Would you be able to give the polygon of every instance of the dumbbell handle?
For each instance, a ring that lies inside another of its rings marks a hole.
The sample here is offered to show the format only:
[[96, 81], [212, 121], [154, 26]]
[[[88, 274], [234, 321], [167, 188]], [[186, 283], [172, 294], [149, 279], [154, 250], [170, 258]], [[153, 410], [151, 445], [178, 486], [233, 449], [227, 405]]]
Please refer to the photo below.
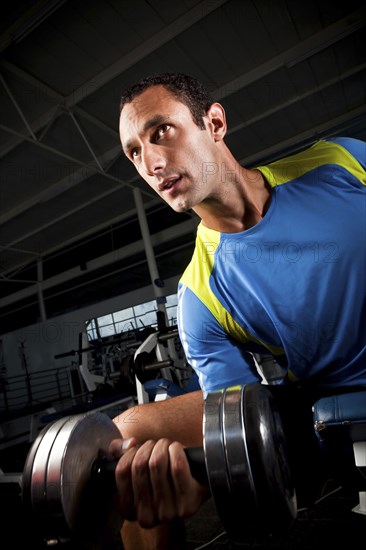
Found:
[[185, 448], [184, 450], [186, 454], [190, 468], [192, 476], [200, 483], [204, 485], [208, 485], [208, 478], [205, 459], [203, 447], [193, 447], [191, 448]]
[[[184, 448], [190, 468], [192, 476], [201, 484], [206, 485], [208, 484], [208, 479], [204, 454], [204, 451], [202, 447], [193, 447], [191, 448]], [[107, 458], [103, 458], [95, 461], [93, 465], [91, 474], [92, 480], [99, 484], [114, 483], [115, 469], [119, 459], [111, 460]]]

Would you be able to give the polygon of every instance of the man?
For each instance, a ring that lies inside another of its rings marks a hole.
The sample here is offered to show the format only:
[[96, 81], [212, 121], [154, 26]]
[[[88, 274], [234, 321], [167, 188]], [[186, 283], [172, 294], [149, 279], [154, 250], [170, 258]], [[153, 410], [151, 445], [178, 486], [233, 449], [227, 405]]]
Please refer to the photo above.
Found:
[[143, 405], [116, 418], [127, 451], [122, 450], [120, 441], [110, 447], [116, 456], [123, 455], [117, 466], [116, 477], [121, 497], [121, 514], [128, 520], [137, 520], [141, 526], [148, 528], [194, 514], [209, 492], [191, 477], [183, 446], [202, 445], [202, 401], [209, 391], [237, 384], [246, 384], [261, 380], [254, 358], [259, 354], [272, 354], [284, 370], [283, 384], [298, 383], [315, 396], [345, 388], [366, 387], [366, 339], [365, 334], [366, 298], [366, 148], [363, 142], [346, 138], [322, 140], [306, 150], [267, 166], [248, 169], [239, 164], [225, 143], [226, 121], [224, 108], [211, 99], [200, 83], [187, 76], [165, 74], [145, 79], [131, 88], [121, 99], [120, 134], [123, 151], [149, 186], [178, 213], [192, 209], [201, 219], [193, 258], [179, 284], [178, 326], [188, 361], [197, 372], [202, 390], [162, 402]]

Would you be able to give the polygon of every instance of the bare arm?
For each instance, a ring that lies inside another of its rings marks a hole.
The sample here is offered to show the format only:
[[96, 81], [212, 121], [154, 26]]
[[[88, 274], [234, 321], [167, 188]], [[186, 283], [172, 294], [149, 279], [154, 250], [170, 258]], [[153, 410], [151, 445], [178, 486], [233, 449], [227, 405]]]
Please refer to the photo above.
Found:
[[132, 437], [136, 438], [139, 443], [143, 443], [148, 440], [157, 440], [162, 438], [166, 438], [173, 441], [178, 441], [185, 446], [202, 446], [203, 399], [202, 391], [195, 391], [162, 401], [143, 404], [130, 408], [113, 419], [119, 429], [123, 438], [126, 439]]
[[111, 452], [116, 458], [120, 457], [116, 470], [116, 479], [120, 500], [121, 517], [139, 522], [140, 526], [150, 528], [162, 522], [171, 522], [178, 518], [188, 517], [197, 511], [199, 507], [209, 494], [208, 488], [199, 484], [191, 475], [190, 468], [183, 447], [202, 446], [203, 397], [201, 390], [161, 401], [135, 406], [113, 419], [126, 443], [131, 442], [124, 450], [118, 440], [112, 441]]

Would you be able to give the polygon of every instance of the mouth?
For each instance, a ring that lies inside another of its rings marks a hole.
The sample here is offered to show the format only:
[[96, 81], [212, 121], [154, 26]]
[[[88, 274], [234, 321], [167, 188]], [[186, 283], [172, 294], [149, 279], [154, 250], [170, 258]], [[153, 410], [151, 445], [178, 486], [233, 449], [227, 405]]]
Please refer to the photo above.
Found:
[[175, 176], [177, 177], [172, 177], [166, 178], [163, 182], [158, 185], [158, 188], [160, 192], [167, 192], [176, 187], [177, 184], [181, 181], [182, 177], [183, 176]]

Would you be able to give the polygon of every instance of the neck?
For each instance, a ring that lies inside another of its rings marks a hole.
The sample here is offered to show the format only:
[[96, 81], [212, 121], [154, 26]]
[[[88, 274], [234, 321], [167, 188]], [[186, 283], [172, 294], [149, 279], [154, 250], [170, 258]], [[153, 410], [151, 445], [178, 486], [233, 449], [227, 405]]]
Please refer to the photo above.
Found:
[[222, 232], [231, 233], [240, 232], [250, 228], [259, 223], [264, 216], [270, 204], [271, 190], [261, 173], [257, 170], [248, 170], [240, 166], [238, 172], [234, 174], [230, 181], [225, 181], [225, 187], [221, 182], [217, 188], [218, 192], [214, 193], [193, 209], [201, 219], [203, 224], [207, 227]]

